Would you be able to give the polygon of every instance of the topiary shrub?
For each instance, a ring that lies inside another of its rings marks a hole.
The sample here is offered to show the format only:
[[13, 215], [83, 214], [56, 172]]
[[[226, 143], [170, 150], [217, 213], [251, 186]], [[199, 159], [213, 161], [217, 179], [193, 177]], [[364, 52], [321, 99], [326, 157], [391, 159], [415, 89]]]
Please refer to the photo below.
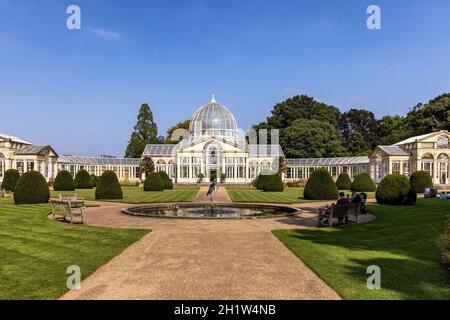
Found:
[[336, 183], [338, 190], [350, 190], [352, 183], [350, 176], [345, 172], [344, 172], [339, 175], [337, 180]]
[[376, 191], [376, 186], [369, 174], [365, 173], [362, 173], [355, 176], [353, 182], [351, 186], [351, 190], [357, 192], [371, 192]]
[[105, 171], [99, 179], [97, 187], [95, 191], [95, 195], [96, 199], [123, 199], [123, 192], [116, 175], [114, 171], [109, 170]]
[[417, 194], [411, 186], [408, 193], [408, 194], [404, 199], [403, 204], [408, 205], [415, 205], [415, 204], [417, 200]]
[[265, 181], [263, 187], [263, 191], [266, 192], [283, 192], [284, 188], [284, 185], [280, 174], [276, 174], [272, 175], [266, 176]]
[[93, 174], [90, 175], [90, 176], [93, 186], [93, 187], [97, 187], [99, 179], [99, 177]]
[[34, 204], [47, 203], [50, 197], [50, 193], [48, 185], [44, 177], [39, 172], [33, 171], [29, 171], [21, 176], [16, 186], [14, 194], [14, 200], [16, 204]]
[[416, 193], [424, 193], [425, 188], [429, 187], [433, 187], [433, 183], [431, 175], [428, 172], [424, 171], [417, 171], [411, 174], [410, 180], [411, 186]]
[[268, 178], [266, 178], [274, 174], [275, 173], [268, 170], [264, 170], [260, 172], [256, 179], [256, 186], [258, 190], [264, 190], [264, 185], [265, 185]]
[[7, 191], [9, 191], [14, 192], [18, 181], [20, 177], [20, 173], [15, 169], [9, 169], [5, 171], [3, 181], [1, 185], [1, 188]]
[[385, 176], [378, 186], [376, 193], [376, 197], [377, 203], [382, 204], [387, 204], [396, 205], [405, 204], [405, 199], [412, 196], [411, 191], [412, 189], [408, 178], [403, 175], [397, 174], [393, 174]]
[[311, 175], [306, 184], [304, 191], [304, 198], [311, 200], [334, 200], [338, 198], [339, 194], [338, 189], [331, 176], [329, 172], [325, 169], [320, 168], [313, 171]]
[[159, 171], [158, 173], [163, 181], [164, 186], [165, 187], [163, 188], [168, 190], [173, 189], [173, 184], [172, 180], [165, 171]]
[[53, 185], [53, 189], [56, 191], [74, 191], [75, 189], [75, 184], [71, 174], [67, 171], [63, 170], [58, 173], [54, 181]]
[[74, 181], [76, 190], [77, 189], [92, 189], [94, 185], [90, 175], [89, 174], [86, 170], [80, 170], [76, 175]]
[[164, 187], [164, 183], [163, 180], [159, 174], [155, 172], [148, 174], [147, 176], [144, 183], [144, 191], [163, 191]]

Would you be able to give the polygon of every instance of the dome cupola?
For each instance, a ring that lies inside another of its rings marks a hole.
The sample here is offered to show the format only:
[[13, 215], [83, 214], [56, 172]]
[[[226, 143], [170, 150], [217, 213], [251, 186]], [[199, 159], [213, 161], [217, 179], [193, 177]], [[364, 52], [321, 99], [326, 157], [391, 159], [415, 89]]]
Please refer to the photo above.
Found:
[[237, 130], [238, 130], [236, 121], [233, 115], [228, 108], [216, 101], [213, 94], [212, 100], [198, 109], [194, 114], [190, 123], [189, 130], [191, 137], [215, 136], [227, 138], [238, 138]]

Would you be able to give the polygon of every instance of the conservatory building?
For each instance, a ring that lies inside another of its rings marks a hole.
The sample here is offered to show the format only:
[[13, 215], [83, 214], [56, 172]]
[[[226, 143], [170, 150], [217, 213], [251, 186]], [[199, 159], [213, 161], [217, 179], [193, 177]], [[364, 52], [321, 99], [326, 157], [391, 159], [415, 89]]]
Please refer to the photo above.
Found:
[[[259, 173], [270, 170], [278, 171], [280, 160], [285, 156], [279, 144], [257, 144], [256, 132], [247, 132], [247, 140], [244, 133], [240, 136], [235, 118], [228, 108], [216, 101], [214, 97], [210, 102], [202, 106], [194, 113], [188, 130], [177, 130], [171, 140], [179, 140], [179, 144], [150, 144], [146, 146], [141, 158], [90, 157], [67, 155], [59, 155], [50, 145], [34, 145], [30, 142], [10, 135], [0, 134], [0, 180], [2, 182], [6, 169], [17, 169], [21, 174], [30, 171], [38, 171], [49, 181], [55, 178], [57, 173], [62, 170], [68, 170], [74, 177], [82, 168], [91, 174], [99, 176], [108, 169], [114, 171], [120, 180], [139, 180], [145, 178], [141, 173], [140, 166], [142, 157], [150, 157], [154, 162], [156, 171], [165, 171], [177, 183], [187, 183], [208, 182], [215, 179], [226, 183], [249, 184]], [[435, 184], [442, 185], [449, 185], [450, 133], [446, 131], [438, 131], [429, 134], [413, 137], [389, 146], [378, 146], [369, 157], [361, 157], [285, 159], [286, 170], [283, 176], [284, 181], [307, 180], [316, 168], [326, 168], [334, 178], [345, 171], [352, 177], [360, 173], [367, 172], [378, 184], [387, 174], [396, 173], [408, 176], [413, 172], [421, 170], [429, 172]], [[268, 132], [258, 132], [260, 140]], [[277, 140], [272, 136], [272, 142]]]
[[191, 183], [211, 181], [215, 179], [229, 183], [247, 183], [251, 181], [263, 170], [271, 170], [278, 167], [278, 160], [284, 155], [279, 144], [267, 145], [250, 144], [246, 142], [245, 137], [239, 137], [237, 124], [235, 118], [228, 108], [216, 101], [214, 97], [210, 102], [202, 106], [194, 113], [188, 131], [182, 130], [174, 133], [182, 141], [177, 144], [153, 144], [147, 145], [143, 153], [143, 157], [151, 157], [155, 165], [156, 171], [166, 171], [172, 179], [179, 183]]

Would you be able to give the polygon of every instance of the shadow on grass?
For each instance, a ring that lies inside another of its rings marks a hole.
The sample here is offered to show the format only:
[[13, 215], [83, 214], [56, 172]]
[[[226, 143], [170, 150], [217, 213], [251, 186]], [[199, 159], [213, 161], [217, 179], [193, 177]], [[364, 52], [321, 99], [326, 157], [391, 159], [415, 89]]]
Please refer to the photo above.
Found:
[[[290, 230], [278, 230], [274, 232], [277, 237], [306, 264], [341, 294], [344, 298], [411, 299], [450, 299], [450, 290], [448, 284], [448, 274], [439, 261], [439, 249], [436, 244], [438, 234], [436, 230], [445, 221], [445, 217], [450, 210], [450, 202], [441, 202], [437, 200], [422, 200], [412, 207], [369, 205], [368, 210], [376, 215], [377, 219], [369, 223], [342, 228], [321, 228]], [[366, 281], [369, 275], [366, 271], [369, 265], [376, 265], [381, 268], [382, 278], [382, 290], [367, 290]]]

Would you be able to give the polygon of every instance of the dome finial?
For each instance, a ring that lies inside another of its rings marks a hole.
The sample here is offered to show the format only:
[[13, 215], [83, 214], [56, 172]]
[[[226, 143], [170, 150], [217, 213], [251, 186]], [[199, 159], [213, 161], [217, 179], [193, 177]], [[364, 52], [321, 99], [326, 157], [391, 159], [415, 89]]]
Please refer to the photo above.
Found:
[[216, 103], [217, 101], [215, 99], [215, 95], [213, 92], [212, 96], [211, 103]]

